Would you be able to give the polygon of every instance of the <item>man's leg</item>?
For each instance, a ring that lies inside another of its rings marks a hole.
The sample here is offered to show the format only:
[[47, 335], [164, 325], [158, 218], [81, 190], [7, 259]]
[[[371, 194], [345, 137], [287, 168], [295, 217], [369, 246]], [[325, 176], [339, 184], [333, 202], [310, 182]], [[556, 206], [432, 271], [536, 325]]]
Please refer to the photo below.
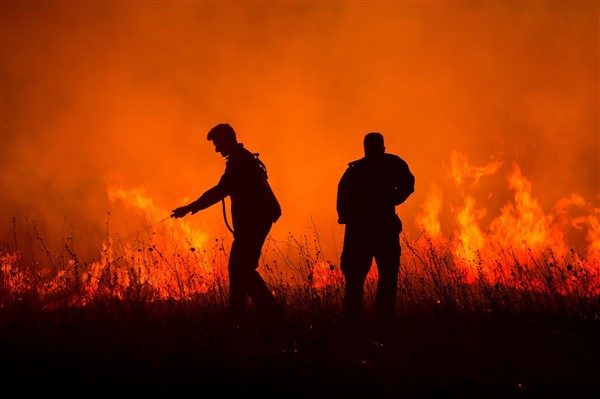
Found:
[[233, 272], [242, 287], [244, 294], [249, 296], [255, 305], [259, 313], [266, 316], [270, 316], [278, 310], [276, 301], [271, 291], [257, 270], [262, 249], [265, 240], [270, 230], [272, 223], [260, 225], [255, 229], [251, 231], [240, 231], [235, 240], [238, 244], [238, 259], [234, 264], [235, 268], [230, 268], [230, 277]]
[[345, 278], [344, 295], [342, 306], [342, 315], [344, 322], [350, 326], [356, 325], [360, 320], [362, 312], [362, 305], [365, 280], [371, 265], [372, 256], [366, 246], [360, 231], [354, 228], [346, 226], [344, 241], [344, 245], [341, 257], [341, 269]]
[[398, 275], [400, 264], [400, 249], [399, 236], [395, 233], [393, 233], [381, 238], [381, 245], [375, 257], [379, 275], [376, 298], [376, 321], [382, 328], [391, 322], [395, 313], [396, 308], [397, 294]]
[[229, 280], [229, 304], [231, 316], [235, 320], [240, 320], [245, 316], [246, 299], [247, 291], [244, 283], [245, 277], [243, 274], [243, 254], [243, 241], [241, 244], [238, 239], [234, 239], [230, 253], [228, 266]]

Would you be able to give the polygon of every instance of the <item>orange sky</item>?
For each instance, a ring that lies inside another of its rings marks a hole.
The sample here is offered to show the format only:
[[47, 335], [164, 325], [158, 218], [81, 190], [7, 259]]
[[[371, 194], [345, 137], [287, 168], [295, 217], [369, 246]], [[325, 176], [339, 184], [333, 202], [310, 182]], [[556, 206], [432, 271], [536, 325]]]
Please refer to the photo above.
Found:
[[[326, 245], [339, 247], [342, 229], [336, 222], [335, 199], [337, 183], [348, 162], [362, 156], [362, 136], [369, 131], [383, 132], [388, 150], [406, 159], [416, 177], [416, 193], [398, 210], [408, 234], [416, 229], [414, 219], [434, 185], [444, 193], [443, 230], [453, 231], [452, 201], [461, 195], [448, 174], [453, 149], [475, 165], [502, 160], [500, 170], [469, 189], [485, 208], [488, 222], [511, 196], [506, 180], [513, 164], [519, 164], [523, 175], [532, 182], [533, 194], [547, 210], [562, 198], [578, 192], [597, 209], [600, 201], [599, 53], [599, 4], [595, 2], [445, 2], [262, 2], [130, 2], [2, 2], [1, 222], [3, 243], [13, 240], [12, 222], [36, 221], [52, 236], [74, 235], [80, 243], [102, 241], [107, 211], [118, 212], [108, 200], [107, 185], [142, 188], [166, 212], [195, 198], [218, 181], [225, 162], [206, 139], [206, 133], [215, 123], [230, 122], [247, 148], [260, 153], [285, 212], [272, 231], [274, 236], [310, 234], [313, 221]], [[214, 236], [225, 234], [219, 205], [188, 218], [193, 226]], [[140, 227], [130, 222], [130, 232]]]

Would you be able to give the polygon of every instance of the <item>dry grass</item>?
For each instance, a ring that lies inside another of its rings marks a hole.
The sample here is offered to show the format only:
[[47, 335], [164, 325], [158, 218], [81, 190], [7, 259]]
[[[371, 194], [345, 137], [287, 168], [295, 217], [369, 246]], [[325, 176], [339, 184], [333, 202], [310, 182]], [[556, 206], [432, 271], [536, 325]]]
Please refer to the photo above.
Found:
[[[50, 247], [41, 239], [28, 244], [29, 256], [17, 255], [10, 246], [3, 251], [0, 280], [2, 379], [23, 393], [39, 391], [70, 396], [182, 393], [188, 390], [200, 397], [215, 390], [224, 395], [241, 389], [268, 396], [305, 397], [401, 397], [460, 396], [496, 397], [529, 396], [593, 396], [600, 393], [595, 374], [599, 357], [600, 309], [597, 269], [590, 267], [585, 258], [573, 255], [560, 260], [549, 254], [523, 262], [508, 252], [499, 255], [491, 278], [489, 266], [480, 261], [477, 278], [470, 282], [464, 268], [455, 262], [450, 250], [422, 239], [403, 239], [402, 269], [399, 278], [398, 318], [383, 336], [369, 327], [376, 276], [369, 277], [365, 301], [366, 313], [362, 329], [347, 332], [338, 318], [343, 285], [336, 259], [327, 259], [316, 237], [290, 237], [285, 242], [267, 241], [260, 270], [286, 308], [286, 317], [278, 326], [265, 326], [251, 316], [245, 325], [232, 325], [226, 315], [228, 240], [217, 240], [202, 249], [172, 242], [166, 230], [148, 237], [134, 237], [126, 243], [114, 234], [97, 261], [81, 261], [66, 241], [61, 247]], [[49, 265], [42, 269], [26, 258]]]

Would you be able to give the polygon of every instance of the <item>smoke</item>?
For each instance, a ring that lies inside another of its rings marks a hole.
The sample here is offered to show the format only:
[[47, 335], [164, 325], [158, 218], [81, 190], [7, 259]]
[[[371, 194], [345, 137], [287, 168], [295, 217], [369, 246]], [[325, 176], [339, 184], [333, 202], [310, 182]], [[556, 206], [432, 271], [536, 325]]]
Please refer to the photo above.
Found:
[[[398, 210], [409, 233], [432, 184], [444, 191], [444, 198], [451, 201], [454, 187], [448, 172], [452, 150], [467, 154], [474, 165], [483, 165], [492, 160], [518, 165], [533, 185], [533, 194], [547, 210], [559, 199], [577, 193], [596, 205], [600, 201], [599, 54], [599, 7], [597, 3], [373, 3], [245, 3], [111, 2], [2, 3], [2, 243], [13, 240], [13, 219], [18, 228], [34, 220], [47, 237], [74, 237], [83, 250], [97, 251], [116, 205], [108, 200], [107, 187], [113, 184], [142, 189], [165, 213], [193, 199], [217, 182], [225, 163], [205, 137], [215, 123], [228, 122], [237, 130], [240, 141], [268, 164], [270, 180], [283, 206], [283, 215], [272, 231], [276, 238], [310, 233], [314, 223], [334, 252], [342, 236], [335, 212], [336, 185], [348, 162], [362, 156], [362, 136], [369, 131], [381, 131], [385, 136], [387, 150], [405, 158], [416, 177], [416, 193]], [[495, 175], [482, 177], [477, 194], [485, 202], [491, 219], [511, 195], [507, 187], [508, 166], [502, 166]], [[225, 233], [218, 206], [190, 218], [193, 226], [214, 236]], [[452, 229], [453, 214], [442, 214], [442, 228]], [[130, 221], [129, 230], [140, 227]]]

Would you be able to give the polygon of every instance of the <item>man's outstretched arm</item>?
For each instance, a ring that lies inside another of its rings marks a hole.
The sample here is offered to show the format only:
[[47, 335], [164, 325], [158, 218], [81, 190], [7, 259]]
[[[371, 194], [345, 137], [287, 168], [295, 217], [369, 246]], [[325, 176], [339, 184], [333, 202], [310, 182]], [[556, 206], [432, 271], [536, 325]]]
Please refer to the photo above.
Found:
[[181, 218], [189, 213], [194, 214], [201, 210], [205, 209], [218, 202], [225, 198], [228, 194], [221, 184], [218, 184], [205, 192], [196, 200], [189, 204], [175, 209], [172, 212], [171, 217], [176, 218]]

